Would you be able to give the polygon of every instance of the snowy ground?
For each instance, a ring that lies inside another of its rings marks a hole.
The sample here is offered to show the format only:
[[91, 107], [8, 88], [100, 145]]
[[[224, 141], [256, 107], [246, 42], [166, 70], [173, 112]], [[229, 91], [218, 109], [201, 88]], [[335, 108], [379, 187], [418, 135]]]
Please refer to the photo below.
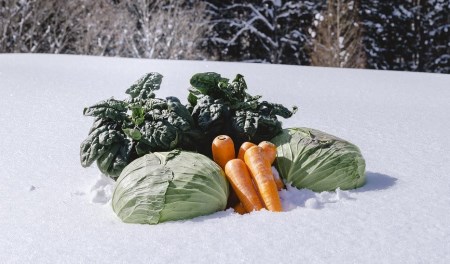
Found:
[[[0, 55], [0, 195], [0, 263], [450, 263], [450, 75], [414, 73], [229, 63], [168, 61], [49, 55]], [[82, 169], [79, 160], [79, 145], [86, 136], [93, 120], [82, 115], [82, 108], [109, 97], [125, 98], [124, 90], [139, 77], [148, 71], [157, 71], [165, 76], [158, 97], [173, 95], [185, 99], [189, 77], [195, 72], [216, 71], [228, 77], [241, 73], [245, 76], [252, 94], [260, 94], [269, 101], [299, 106], [299, 111], [293, 118], [284, 121], [284, 127], [305, 126], [322, 130], [348, 140], [359, 146], [367, 162], [367, 184], [358, 190], [319, 194], [304, 190], [288, 190], [281, 193], [287, 211], [282, 213], [257, 212], [243, 216], [227, 211], [187, 221], [171, 222], [153, 226], [123, 224], [114, 214], [108, 201], [112, 186], [111, 182], [101, 176], [97, 168]]]

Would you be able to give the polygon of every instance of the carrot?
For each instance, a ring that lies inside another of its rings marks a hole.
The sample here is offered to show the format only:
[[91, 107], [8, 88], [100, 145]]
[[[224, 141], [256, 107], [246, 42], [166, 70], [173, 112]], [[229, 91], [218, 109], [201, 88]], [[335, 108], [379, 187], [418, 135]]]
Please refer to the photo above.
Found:
[[[268, 141], [263, 141], [258, 144], [258, 146], [259, 146], [263, 149], [266, 157], [270, 164], [271, 164], [275, 161], [277, 153], [276, 147], [277, 146], [272, 143]], [[273, 172], [274, 179], [277, 186], [277, 189], [280, 190], [284, 188], [284, 184], [278, 174], [274, 173]]]
[[257, 145], [263, 149], [266, 157], [269, 162], [269, 164], [272, 164], [275, 160], [277, 154], [276, 145], [268, 141], [262, 141]]
[[263, 204], [259, 198], [256, 190], [254, 186], [246, 164], [242, 160], [238, 159], [233, 159], [226, 163], [225, 170], [225, 174], [233, 189], [247, 212], [250, 212], [254, 210], [259, 210], [264, 208]]
[[[263, 148], [266, 158], [269, 162], [271, 165], [275, 160], [277, 151], [276, 150], [276, 145], [268, 141], [263, 141], [258, 144], [259, 147]], [[244, 160], [244, 155], [246, 150], [253, 146], [257, 146], [256, 145], [250, 142], [244, 142], [241, 146], [239, 150], [238, 158]], [[279, 176], [279, 175], [274, 173], [274, 179], [277, 186], [277, 189], [280, 190], [284, 188], [285, 187], [283, 182]]]
[[228, 136], [224, 135], [219, 135], [213, 140], [212, 147], [213, 160], [223, 169], [228, 161], [235, 158], [235, 152], [233, 140]]
[[257, 146], [253, 143], [249, 142], [245, 142], [240, 146], [238, 154], [238, 159], [240, 159], [244, 161], [244, 155], [246, 150], [253, 146]]
[[282, 208], [281, 201], [278, 194], [277, 187], [276, 183], [275, 183], [272, 171], [271, 166], [265, 157], [264, 151], [260, 146], [255, 146], [250, 148], [246, 151], [244, 155], [244, 159], [250, 171], [251, 175], [255, 182], [257, 187], [265, 206], [269, 210], [278, 212], [283, 210]]
[[234, 211], [237, 213], [242, 215], [247, 213], [247, 211], [246, 210], [242, 204], [243, 203], [238, 203], [237, 205], [233, 207]]

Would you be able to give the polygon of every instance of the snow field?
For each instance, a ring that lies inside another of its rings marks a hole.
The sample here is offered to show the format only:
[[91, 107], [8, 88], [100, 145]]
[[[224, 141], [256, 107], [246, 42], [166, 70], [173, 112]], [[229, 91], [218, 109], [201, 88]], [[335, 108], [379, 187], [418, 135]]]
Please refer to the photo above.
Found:
[[[46, 55], [0, 55], [0, 139], [0, 175], [2, 179], [0, 186], [0, 250], [0, 263], [288, 263], [450, 263], [450, 181], [447, 174], [450, 169], [450, 122], [448, 116], [450, 109], [450, 76], [434, 74], [349, 70], [307, 67], [233, 63], [170, 61]], [[113, 183], [102, 177], [96, 167], [82, 169], [79, 159], [79, 147], [94, 120], [82, 115], [83, 108], [111, 96], [123, 99], [125, 89], [144, 73], [155, 70], [165, 76], [158, 97], [174, 95], [186, 103], [188, 81], [193, 72], [214, 71], [231, 78], [238, 72], [244, 75], [252, 94], [260, 94], [269, 101], [299, 106], [299, 112], [292, 118], [283, 121], [284, 127], [302, 126], [315, 128], [348, 140], [360, 147], [367, 164], [367, 185], [356, 190], [318, 193], [290, 188], [280, 194], [287, 212], [275, 213], [262, 211], [240, 216], [229, 210], [185, 221], [170, 222], [152, 226], [123, 224], [114, 214], [108, 202]]]

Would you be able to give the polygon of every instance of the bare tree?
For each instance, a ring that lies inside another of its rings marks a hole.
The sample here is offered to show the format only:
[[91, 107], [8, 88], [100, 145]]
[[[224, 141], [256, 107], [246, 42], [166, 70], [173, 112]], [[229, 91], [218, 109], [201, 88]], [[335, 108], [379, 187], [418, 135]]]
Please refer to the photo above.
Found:
[[83, 6], [71, 1], [68, 2], [51, 0], [30, 0], [26, 1], [8, 0], [4, 0], [0, 9], [0, 28], [2, 32], [0, 39], [0, 52], [35, 52], [60, 53], [68, 50], [75, 37], [80, 29], [80, 24], [76, 22], [83, 12]]
[[81, 30], [75, 39], [73, 45], [74, 52], [78, 54], [85, 54], [105, 56], [116, 56], [131, 57], [132, 55], [127, 46], [127, 39], [130, 38], [130, 32], [134, 31], [133, 26], [135, 26], [131, 21], [130, 15], [124, 3], [109, 1], [111, 0], [95, 0], [97, 1], [82, 0], [83, 6], [86, 10], [84, 15], [80, 19], [78, 23], [81, 25]]
[[342, 67], [349, 68], [365, 68], [365, 54], [363, 50], [362, 35], [362, 28], [358, 21], [358, 8], [357, 1], [335, 0], [328, 0], [326, 9], [321, 14], [317, 14], [315, 23], [316, 27], [311, 33], [313, 40], [313, 45], [311, 53], [311, 61], [312, 65], [319, 66]]
[[133, 31], [129, 40], [130, 47], [134, 57], [158, 58], [167, 59], [200, 59], [204, 58], [202, 54], [198, 52], [197, 48], [202, 43], [204, 34], [208, 28], [208, 18], [205, 11], [206, 6], [204, 2], [194, 1], [193, 7], [187, 8], [189, 1], [166, 0], [138, 0], [136, 1], [128, 0], [128, 5], [131, 9], [137, 25], [137, 30]]
[[208, 22], [204, 2], [183, 0], [98, 0], [94, 1], [86, 0], [63, 1], [57, 0], [0, 0], [0, 52], [28, 52], [81, 54], [115, 56], [149, 58], [172, 59], [205, 59], [205, 54], [200, 48], [203, 41], [204, 32], [208, 29]]

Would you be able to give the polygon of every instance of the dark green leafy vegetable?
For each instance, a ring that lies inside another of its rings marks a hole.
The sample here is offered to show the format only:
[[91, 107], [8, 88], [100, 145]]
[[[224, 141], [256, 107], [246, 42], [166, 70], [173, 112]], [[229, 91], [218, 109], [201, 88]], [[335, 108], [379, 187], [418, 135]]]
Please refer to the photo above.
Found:
[[82, 166], [87, 167], [97, 160], [97, 164], [102, 172], [109, 175], [113, 178], [118, 177], [123, 168], [129, 163], [131, 152], [131, 142], [120, 129], [120, 121], [116, 121], [112, 119], [97, 117], [89, 133], [89, 137], [82, 142], [80, 152]]
[[186, 150], [194, 150], [211, 157], [211, 142], [217, 135], [224, 134], [231, 136], [235, 142], [237, 149], [245, 140], [257, 143], [264, 140], [269, 140], [281, 131], [281, 123], [277, 117], [289, 118], [296, 110], [296, 106], [291, 110], [279, 104], [275, 104], [260, 100], [261, 96], [251, 96], [246, 92], [247, 86], [243, 76], [239, 74], [231, 81], [217, 73], [210, 72], [195, 74], [190, 81], [192, 86], [189, 91], [187, 106], [182, 105], [177, 97], [168, 97], [164, 99], [155, 98], [155, 91], [160, 89], [163, 75], [153, 72], [145, 75], [138, 80], [125, 91], [130, 96], [125, 100], [109, 99], [84, 109], [83, 114], [87, 116], [92, 116], [96, 118], [87, 138], [81, 145], [80, 154], [82, 166], [87, 167], [95, 161], [102, 172], [116, 179], [125, 166], [135, 159], [151, 152], [160, 151], [166, 151], [178, 148]]
[[122, 121], [126, 119], [127, 102], [116, 100], [112, 98], [107, 100], [100, 102], [90, 107], [84, 109], [83, 114], [86, 116], [90, 116], [99, 117], [103, 119], [108, 119], [118, 121]]
[[160, 86], [162, 82], [162, 75], [158, 73], [154, 72], [145, 75], [138, 80], [130, 88], [126, 90], [126, 94], [129, 94], [131, 97], [131, 101], [137, 101], [144, 100], [155, 97], [153, 91], [159, 90]]
[[[281, 130], [281, 123], [277, 117], [289, 118], [296, 112], [297, 108], [295, 107], [291, 110], [279, 104], [270, 103], [266, 101], [260, 101], [261, 96], [252, 96], [246, 92], [247, 86], [243, 76], [239, 74], [231, 82], [217, 73], [208, 72], [195, 74], [190, 81], [191, 86], [188, 97], [188, 109], [190, 110], [196, 126], [203, 132], [206, 142], [210, 143], [215, 136], [222, 134], [226, 134], [232, 137], [237, 147], [245, 141], [257, 143], [264, 140], [269, 140], [278, 134]], [[209, 145], [200, 149], [209, 156]]]
[[149, 73], [142, 77], [125, 92], [131, 97], [123, 101], [111, 98], [84, 109], [83, 114], [87, 116], [92, 116], [96, 118], [87, 138], [81, 144], [80, 152], [81, 164], [85, 167], [90, 166], [95, 160], [101, 171], [114, 179], [118, 177], [125, 166], [135, 159], [150, 152], [171, 150], [175, 148], [182, 148], [188, 150], [196, 150], [195, 142], [200, 136], [199, 131], [195, 129], [195, 123], [186, 107], [175, 97], [168, 97], [164, 99], [155, 98], [154, 91], [160, 88], [162, 77], [159, 73]]

